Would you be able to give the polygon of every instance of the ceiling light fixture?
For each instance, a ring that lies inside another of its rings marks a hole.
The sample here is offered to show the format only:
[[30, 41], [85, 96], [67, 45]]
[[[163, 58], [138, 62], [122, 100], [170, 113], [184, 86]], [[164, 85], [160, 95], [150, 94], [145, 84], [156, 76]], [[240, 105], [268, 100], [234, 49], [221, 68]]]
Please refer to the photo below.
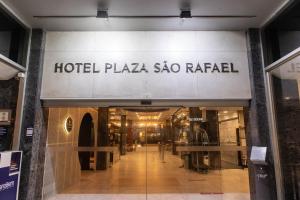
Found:
[[96, 18], [101, 18], [108, 19], [108, 14], [107, 10], [99, 10], [98, 9]]
[[[34, 16], [32, 17], [41, 19], [48, 18], [96, 18], [94, 17], [99, 18], [105, 19], [112, 18], [135, 19], [143, 19], [151, 18], [149, 19], [156, 18], [178, 18], [178, 16], [179, 15], [112, 15], [108, 16], [108, 9], [106, 8], [100, 8], [97, 12], [96, 16], [94, 15], [40, 15]], [[181, 19], [192, 18], [243, 18], [254, 18], [257, 16], [253, 15], [196, 15], [192, 16], [191, 13], [191, 9], [189, 8], [183, 8], [185, 9], [181, 9], [180, 16], [179, 16]]]
[[181, 18], [183, 19], [188, 18], [192, 18], [191, 11], [192, 10], [181, 10], [180, 17]]

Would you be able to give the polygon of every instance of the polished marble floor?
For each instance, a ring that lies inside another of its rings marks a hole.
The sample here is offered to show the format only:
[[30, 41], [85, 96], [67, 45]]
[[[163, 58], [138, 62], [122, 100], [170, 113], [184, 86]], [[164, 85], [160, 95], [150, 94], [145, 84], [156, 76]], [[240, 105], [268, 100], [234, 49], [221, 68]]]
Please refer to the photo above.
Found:
[[248, 173], [247, 169], [238, 169], [212, 170], [207, 174], [203, 174], [181, 168], [182, 163], [180, 157], [166, 153], [164, 163], [160, 159], [158, 153], [154, 151], [146, 153], [142, 151], [137, 152], [129, 152], [126, 156], [122, 156], [120, 161], [106, 171], [88, 172], [82, 172], [82, 176], [80, 182], [66, 189], [63, 193], [56, 196], [52, 199], [60, 200], [71, 199], [78, 200], [82, 199], [89, 200], [108, 199], [106, 200], [118, 199], [129, 200], [144, 199], [163, 200], [161, 199], [184, 200], [192, 200], [196, 199], [201, 200], [246, 200], [250, 199], [249, 194]]

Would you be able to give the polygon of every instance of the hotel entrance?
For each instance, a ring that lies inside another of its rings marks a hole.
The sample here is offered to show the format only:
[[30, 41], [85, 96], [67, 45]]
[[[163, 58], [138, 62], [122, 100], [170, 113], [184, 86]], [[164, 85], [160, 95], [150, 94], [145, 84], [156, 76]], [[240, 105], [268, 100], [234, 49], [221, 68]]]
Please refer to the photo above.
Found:
[[74, 199], [168, 199], [250, 199], [249, 190], [247, 143], [246, 124], [244, 117], [244, 107], [248, 106], [251, 99], [250, 81], [245, 33], [241, 31], [231, 32], [176, 32], [119, 31], [115, 32], [47, 32], [40, 99], [48, 111], [47, 140], [43, 194], [44, 199], [71, 199], [74, 195]]
[[93, 107], [53, 107], [49, 108], [44, 186], [43, 199], [60, 199], [82, 197], [86, 199], [159, 199], [171, 198], [176, 200], [185, 199], [250, 199], [247, 156], [246, 131], [243, 107], [183, 107], [104, 107], [99, 108]]

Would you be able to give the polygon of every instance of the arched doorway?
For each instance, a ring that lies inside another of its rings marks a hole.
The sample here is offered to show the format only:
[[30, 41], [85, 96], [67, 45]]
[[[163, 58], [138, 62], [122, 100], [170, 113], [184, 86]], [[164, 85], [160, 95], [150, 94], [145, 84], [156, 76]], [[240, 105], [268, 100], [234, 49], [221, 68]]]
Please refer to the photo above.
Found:
[[[81, 122], [79, 133], [78, 142], [78, 146], [81, 147], [89, 147], [93, 146], [94, 142], [94, 126], [92, 117], [90, 113], [86, 113], [83, 118]], [[92, 152], [78, 152], [79, 159], [81, 167], [81, 170], [90, 170], [90, 159], [92, 155]]]

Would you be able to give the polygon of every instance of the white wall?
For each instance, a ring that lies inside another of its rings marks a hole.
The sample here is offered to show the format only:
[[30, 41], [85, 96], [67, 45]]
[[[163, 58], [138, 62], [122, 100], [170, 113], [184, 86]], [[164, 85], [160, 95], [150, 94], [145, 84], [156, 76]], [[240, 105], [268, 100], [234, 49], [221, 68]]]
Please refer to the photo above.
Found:
[[[44, 68], [41, 99], [79, 99], [83, 100], [98, 99], [102, 100], [107, 99], [197, 99], [215, 99], [220, 100], [225, 99], [246, 100], [251, 98], [248, 63], [245, 32], [239, 31], [217, 31], [147, 32], [136, 32], [47, 32], [44, 62]], [[186, 63], [193, 63], [195, 69], [197, 64], [210, 63], [214, 64], [233, 63], [238, 73], [215, 72], [201, 73], [186, 73]], [[54, 73], [56, 63], [86, 63], [95, 63], [97, 69], [101, 73], [86, 73], [73, 71], [72, 73]], [[105, 63], [116, 63], [118, 71], [122, 69], [125, 64], [129, 64], [135, 62], [146, 65], [150, 73], [115, 73], [111, 70], [105, 74]], [[169, 68], [172, 63], [179, 63], [182, 69], [177, 73], [154, 73], [154, 64], [159, 62], [162, 69], [165, 60]]]

